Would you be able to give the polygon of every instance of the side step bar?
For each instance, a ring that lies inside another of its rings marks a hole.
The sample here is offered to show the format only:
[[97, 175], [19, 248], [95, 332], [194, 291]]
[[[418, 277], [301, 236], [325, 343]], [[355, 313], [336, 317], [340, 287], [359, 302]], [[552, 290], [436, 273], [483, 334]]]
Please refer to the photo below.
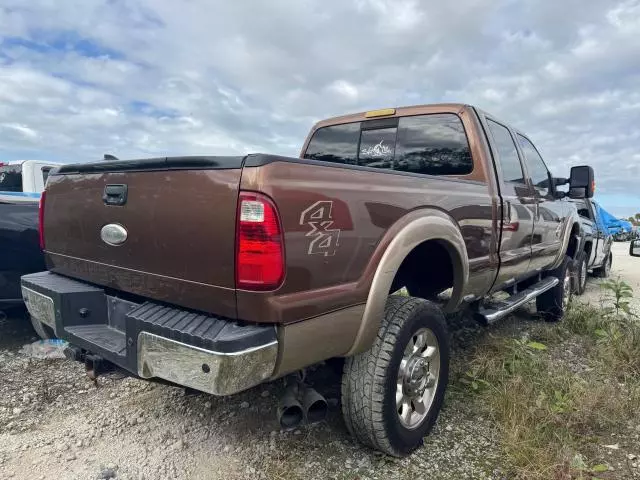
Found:
[[477, 318], [481, 323], [492, 324], [508, 315], [519, 307], [534, 299], [541, 294], [547, 291], [555, 286], [559, 283], [559, 279], [555, 277], [547, 277], [534, 285], [516, 294], [501, 302], [493, 308], [480, 307], [476, 314]]

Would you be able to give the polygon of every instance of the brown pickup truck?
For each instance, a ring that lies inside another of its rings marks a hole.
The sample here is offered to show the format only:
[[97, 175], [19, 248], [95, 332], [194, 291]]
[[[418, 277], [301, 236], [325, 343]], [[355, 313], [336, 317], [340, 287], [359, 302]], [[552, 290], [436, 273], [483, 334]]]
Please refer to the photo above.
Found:
[[[580, 240], [580, 221], [571, 198], [592, 197], [594, 171], [589, 167], [573, 167], [570, 180], [553, 178], [530, 139], [486, 113], [467, 105], [445, 104], [381, 110], [324, 120], [313, 127], [298, 159], [262, 154], [233, 157], [177, 157], [67, 165], [51, 172], [42, 204], [42, 228], [48, 271], [22, 277], [22, 293], [31, 314], [50, 333], [70, 342], [69, 356], [85, 362], [90, 373], [105, 360], [142, 378], [164, 381], [216, 395], [230, 395], [329, 359], [343, 358], [342, 405], [346, 426], [359, 441], [393, 455], [402, 456], [416, 448], [437, 419], [447, 383], [450, 352], [445, 314], [469, 308], [480, 321], [490, 324], [535, 298], [540, 312], [550, 321], [561, 319], [571, 288], [570, 266]], [[298, 389], [305, 407], [320, 396]], [[497, 303], [490, 298], [496, 292], [508, 292], [508, 298]], [[558, 190], [557, 185], [571, 183], [567, 194]], [[290, 395], [287, 406], [300, 405]]]

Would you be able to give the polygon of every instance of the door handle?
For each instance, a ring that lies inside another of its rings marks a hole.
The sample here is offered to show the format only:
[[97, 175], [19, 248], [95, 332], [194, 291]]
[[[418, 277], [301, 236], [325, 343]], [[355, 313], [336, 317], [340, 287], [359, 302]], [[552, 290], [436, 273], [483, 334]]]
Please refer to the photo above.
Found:
[[517, 218], [518, 217], [514, 218], [514, 212], [517, 212], [512, 206], [511, 201], [504, 201], [504, 205], [502, 227], [503, 231], [509, 231], [514, 232], [518, 231], [519, 227], [519, 222]]
[[113, 184], [105, 186], [104, 191], [102, 198], [105, 205], [116, 206], [121, 206], [126, 204], [128, 191], [128, 186], [125, 184]]

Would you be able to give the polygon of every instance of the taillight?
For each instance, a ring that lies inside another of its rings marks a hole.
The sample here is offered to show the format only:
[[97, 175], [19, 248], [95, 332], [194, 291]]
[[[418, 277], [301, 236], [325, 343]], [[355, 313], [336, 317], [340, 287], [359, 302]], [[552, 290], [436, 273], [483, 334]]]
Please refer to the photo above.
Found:
[[253, 290], [273, 290], [280, 286], [284, 277], [284, 249], [280, 219], [275, 204], [267, 197], [258, 193], [248, 192], [241, 192], [239, 198], [237, 225], [236, 274], [236, 287], [240, 289]]
[[39, 225], [38, 223], [39, 231], [39, 239], [40, 247], [43, 251], [45, 248], [44, 225], [44, 213], [46, 197], [46, 190], [42, 192], [39, 203]]

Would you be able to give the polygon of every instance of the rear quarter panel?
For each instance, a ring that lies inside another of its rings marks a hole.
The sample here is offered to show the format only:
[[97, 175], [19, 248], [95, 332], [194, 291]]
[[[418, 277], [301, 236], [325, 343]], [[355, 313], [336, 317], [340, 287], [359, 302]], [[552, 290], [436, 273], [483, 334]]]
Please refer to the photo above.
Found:
[[[240, 189], [264, 192], [273, 198], [279, 209], [285, 235], [286, 257], [286, 278], [281, 288], [274, 292], [256, 292], [237, 291], [238, 317], [247, 320], [289, 323], [365, 302], [377, 264], [404, 217], [410, 212], [429, 207], [435, 208], [447, 213], [459, 227], [465, 240], [470, 263], [470, 275], [466, 293], [482, 293], [490, 287], [495, 277], [497, 263], [495, 231], [497, 210], [486, 182], [461, 180], [450, 178], [398, 174], [381, 170], [350, 168], [324, 162], [277, 160], [265, 165], [253, 167], [245, 166]], [[438, 275], [429, 271], [429, 265], [424, 265], [425, 275]]]

